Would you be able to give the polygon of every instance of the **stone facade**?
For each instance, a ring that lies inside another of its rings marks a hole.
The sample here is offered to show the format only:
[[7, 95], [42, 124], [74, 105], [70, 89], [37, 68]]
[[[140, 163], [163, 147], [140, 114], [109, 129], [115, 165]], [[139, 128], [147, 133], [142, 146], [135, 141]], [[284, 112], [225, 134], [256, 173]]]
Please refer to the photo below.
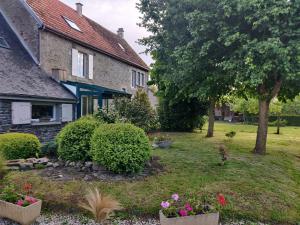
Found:
[[12, 123], [11, 114], [12, 116], [11, 107], [11, 101], [9, 100], [0, 100], [0, 133], [13, 132], [26, 133], [30, 133], [34, 134], [39, 138], [42, 143], [53, 141], [56, 136], [61, 129], [62, 129], [65, 124], [63, 123], [48, 124], [42, 125], [29, 125], [31, 124], [25, 125], [13, 125]]
[[[40, 50], [40, 60], [41, 66], [47, 73], [51, 74], [53, 69], [58, 69], [66, 71], [67, 79], [68, 81], [72, 81], [102, 86], [108, 88], [121, 91], [125, 88], [128, 93], [134, 94], [136, 90], [131, 87], [131, 78], [132, 70], [140, 71], [145, 74], [145, 82], [149, 81], [148, 80], [148, 73], [145, 72], [103, 54], [97, 52], [88, 48], [86, 48], [73, 42], [46, 31], [41, 31]], [[94, 74], [93, 79], [84, 78], [80, 78], [72, 75], [72, 48], [74, 48], [81, 52], [94, 56]]]
[[29, 6], [26, 3], [19, 0], [0, 0], [0, 9], [2, 13], [8, 21], [11, 27], [20, 38], [22, 40], [23, 44], [36, 60], [40, 59], [39, 58], [39, 38], [40, 40], [39, 33], [39, 25], [36, 19], [30, 12]]

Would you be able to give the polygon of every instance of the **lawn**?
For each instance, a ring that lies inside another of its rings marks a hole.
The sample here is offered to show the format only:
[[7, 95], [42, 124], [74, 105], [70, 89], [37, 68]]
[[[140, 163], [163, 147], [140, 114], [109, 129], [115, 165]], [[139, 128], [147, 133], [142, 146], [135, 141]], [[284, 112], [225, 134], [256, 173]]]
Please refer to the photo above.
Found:
[[[152, 155], [159, 156], [166, 168], [166, 172], [141, 181], [129, 182], [97, 182], [89, 183], [82, 181], [74, 181], [65, 183], [49, 181], [35, 175], [31, 172], [22, 173], [18, 172], [10, 173], [3, 182], [21, 184], [28, 181], [33, 184], [34, 192], [44, 200], [48, 209], [74, 209], [82, 198], [87, 186], [97, 186], [105, 193], [111, 194], [121, 202], [127, 211], [126, 215], [149, 216], [157, 216], [160, 203], [163, 199], [168, 198], [173, 193], [183, 194], [188, 192], [199, 193], [216, 193], [221, 192], [227, 196], [231, 204], [231, 209], [223, 213], [223, 219], [242, 218], [253, 220], [266, 221], [272, 224], [294, 224], [300, 221], [300, 127], [288, 127], [282, 128], [282, 135], [274, 135], [275, 128], [269, 128], [268, 154], [264, 156], [256, 156], [251, 153], [255, 141], [256, 126], [246, 125], [216, 123], [215, 138], [205, 139], [205, 130], [192, 133], [174, 133], [170, 134], [175, 142], [170, 150], [154, 150]], [[229, 148], [229, 160], [225, 166], [219, 166], [220, 158], [218, 151], [218, 147], [222, 142]], [[225, 137], [225, 132], [236, 131], [237, 135], [231, 140]]]

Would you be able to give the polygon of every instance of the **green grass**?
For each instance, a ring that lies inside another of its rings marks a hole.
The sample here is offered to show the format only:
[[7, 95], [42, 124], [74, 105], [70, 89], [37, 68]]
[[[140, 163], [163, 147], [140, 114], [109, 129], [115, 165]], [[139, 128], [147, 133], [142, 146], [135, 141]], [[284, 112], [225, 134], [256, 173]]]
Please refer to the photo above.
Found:
[[[65, 183], [49, 181], [35, 175], [31, 172], [21, 173], [17, 172], [8, 174], [4, 182], [14, 183], [20, 186], [25, 182], [30, 181], [33, 185], [35, 194], [43, 199], [49, 208], [58, 210], [66, 207], [76, 208], [77, 204], [82, 198], [86, 187], [91, 185], [99, 187], [102, 192], [110, 194], [117, 198], [123, 205], [129, 215], [157, 216], [160, 203], [163, 199], [169, 198], [172, 193], [184, 194], [188, 192], [203, 193], [214, 193], [222, 192], [227, 196], [233, 208], [223, 213], [223, 219], [242, 218], [269, 222], [273, 224], [294, 224], [300, 221], [300, 127], [288, 127], [282, 128], [282, 135], [275, 135], [275, 128], [269, 128], [268, 154], [264, 156], [253, 155], [251, 151], [254, 146], [256, 134], [256, 127], [248, 125], [235, 125], [223, 123], [216, 123], [215, 138], [205, 139], [205, 131], [192, 133], [174, 133], [170, 134], [174, 141], [172, 148], [168, 150], [154, 150], [153, 155], [161, 156], [161, 161], [166, 167], [166, 172], [141, 181], [129, 182], [98, 182], [90, 183], [75, 181]], [[229, 161], [223, 166], [219, 166], [220, 158], [218, 151], [218, 145], [224, 143], [229, 148]], [[225, 136], [225, 132], [236, 131], [237, 135], [231, 141]]]

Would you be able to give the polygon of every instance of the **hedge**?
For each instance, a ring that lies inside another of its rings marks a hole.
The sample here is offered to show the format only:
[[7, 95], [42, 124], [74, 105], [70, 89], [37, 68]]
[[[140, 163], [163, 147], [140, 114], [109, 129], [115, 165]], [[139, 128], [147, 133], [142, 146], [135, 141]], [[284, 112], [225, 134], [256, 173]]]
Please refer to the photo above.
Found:
[[[287, 126], [300, 126], [300, 115], [282, 115], [284, 116], [280, 116], [281, 121], [282, 120], [286, 120], [287, 122]], [[256, 116], [247, 116], [246, 115], [245, 120], [246, 123], [255, 124], [258, 122], [258, 117]], [[277, 116], [269, 116], [269, 122], [273, 122], [277, 120]]]
[[5, 158], [8, 160], [20, 159], [24, 159], [32, 157], [36, 157], [40, 152], [41, 144], [39, 140], [36, 136], [32, 134], [18, 133], [7, 133], [5, 134], [1, 134], [0, 137], [0, 152], [3, 156]]

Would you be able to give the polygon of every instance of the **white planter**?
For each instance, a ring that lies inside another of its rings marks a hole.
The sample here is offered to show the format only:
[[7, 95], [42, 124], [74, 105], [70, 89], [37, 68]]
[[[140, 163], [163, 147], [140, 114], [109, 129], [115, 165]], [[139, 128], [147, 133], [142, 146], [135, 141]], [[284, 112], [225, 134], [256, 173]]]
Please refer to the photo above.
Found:
[[193, 216], [180, 217], [172, 218], [167, 218], [160, 210], [160, 221], [161, 225], [218, 225], [219, 223], [219, 213], [214, 213], [204, 214]]
[[18, 206], [18, 205], [3, 201], [0, 200], [0, 217], [9, 219], [19, 223], [22, 225], [29, 225], [35, 222], [36, 220], [40, 215], [41, 210], [42, 202], [43, 201], [39, 200], [37, 202], [26, 207]]

